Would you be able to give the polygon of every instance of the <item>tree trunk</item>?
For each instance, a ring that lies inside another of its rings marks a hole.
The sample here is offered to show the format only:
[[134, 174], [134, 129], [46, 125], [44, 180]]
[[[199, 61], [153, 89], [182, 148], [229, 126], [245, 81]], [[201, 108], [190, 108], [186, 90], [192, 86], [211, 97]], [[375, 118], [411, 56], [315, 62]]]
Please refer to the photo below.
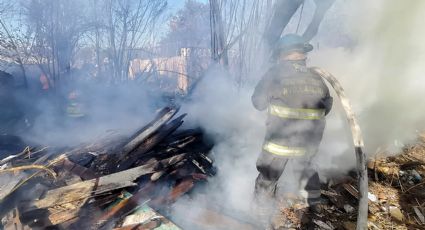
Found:
[[288, 24], [291, 19], [303, 2], [305, 0], [278, 0], [274, 8], [275, 8], [272, 19], [268, 27], [265, 32], [265, 39], [270, 49], [273, 47], [280, 37], [283, 31]]
[[227, 68], [229, 64], [228, 56], [228, 52], [225, 46], [225, 39], [223, 22], [220, 9], [217, 0], [210, 0], [210, 15], [211, 37], [211, 41], [212, 59], [217, 62], [222, 63]]

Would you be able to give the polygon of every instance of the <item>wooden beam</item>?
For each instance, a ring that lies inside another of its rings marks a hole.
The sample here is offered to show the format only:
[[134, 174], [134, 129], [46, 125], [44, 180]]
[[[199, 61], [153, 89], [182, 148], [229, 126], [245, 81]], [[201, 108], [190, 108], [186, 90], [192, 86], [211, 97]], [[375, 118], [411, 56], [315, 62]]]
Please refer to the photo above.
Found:
[[47, 192], [44, 199], [38, 200], [34, 202], [35, 207], [40, 208], [46, 208], [85, 199], [93, 195], [98, 195], [110, 191], [122, 188], [136, 185], [133, 181], [142, 176], [151, 173], [153, 173], [156, 166], [156, 164], [150, 164], [141, 166], [113, 174], [90, 180], [81, 182], [67, 186], [61, 187]]
[[178, 111], [178, 108], [171, 108], [167, 107], [160, 111], [156, 118], [155, 119], [133, 135], [131, 139], [123, 148], [123, 154], [127, 154], [129, 153], [139, 146], [145, 139], [151, 135], [170, 120]]

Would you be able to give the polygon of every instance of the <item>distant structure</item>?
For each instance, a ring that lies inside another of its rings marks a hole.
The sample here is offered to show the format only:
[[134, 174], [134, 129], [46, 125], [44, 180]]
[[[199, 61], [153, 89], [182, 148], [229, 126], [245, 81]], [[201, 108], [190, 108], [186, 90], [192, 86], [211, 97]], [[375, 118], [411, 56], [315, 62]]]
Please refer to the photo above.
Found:
[[178, 56], [166, 57], [147, 59], [142, 59], [136, 58], [130, 61], [129, 70], [129, 78], [133, 80], [140, 78], [148, 78], [156, 76], [160, 78], [155, 80], [159, 80], [162, 88], [167, 88], [171, 90], [174, 88], [183, 93], [186, 93], [190, 87], [191, 81], [198, 78], [208, 66], [211, 60], [210, 55], [210, 50], [205, 48], [187, 47], [189, 48], [181, 48]]

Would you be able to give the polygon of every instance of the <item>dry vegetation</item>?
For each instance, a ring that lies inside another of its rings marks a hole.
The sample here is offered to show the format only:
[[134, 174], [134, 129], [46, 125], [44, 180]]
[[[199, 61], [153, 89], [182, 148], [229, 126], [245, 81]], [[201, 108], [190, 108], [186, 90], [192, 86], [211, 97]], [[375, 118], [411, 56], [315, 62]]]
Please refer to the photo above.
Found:
[[[386, 157], [378, 154], [374, 159], [370, 159], [368, 164], [369, 180], [369, 229], [425, 229], [425, 178], [425, 135], [421, 135], [418, 139], [417, 143], [405, 147], [400, 154], [394, 156]], [[310, 211], [302, 205], [302, 201], [297, 201], [300, 205], [294, 205], [289, 208], [283, 208], [281, 214], [275, 224], [280, 228], [289, 227], [303, 229], [345, 229], [350, 230], [355, 229], [356, 225], [358, 196], [357, 188], [357, 181], [352, 177], [348, 177], [336, 182], [333, 181], [323, 187], [322, 196], [328, 203], [321, 206], [321, 210]]]

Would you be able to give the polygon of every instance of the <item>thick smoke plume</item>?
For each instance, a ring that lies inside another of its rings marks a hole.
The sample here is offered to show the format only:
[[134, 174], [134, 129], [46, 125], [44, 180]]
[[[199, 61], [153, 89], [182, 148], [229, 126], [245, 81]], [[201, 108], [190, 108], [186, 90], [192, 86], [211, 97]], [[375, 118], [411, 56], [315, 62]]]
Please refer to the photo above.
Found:
[[[341, 1], [334, 5], [325, 19], [317, 37], [311, 43], [317, 48], [310, 55], [309, 62], [310, 66], [319, 66], [333, 73], [342, 83], [357, 115], [364, 135], [367, 152], [369, 156], [377, 152], [395, 153], [405, 144], [415, 141], [418, 132], [423, 131], [425, 127], [424, 108], [424, 81], [421, 77], [425, 71], [422, 61], [425, 57], [424, 28], [422, 24], [422, 16], [425, 12], [425, 2], [419, 0], [413, 1]], [[259, 153], [264, 136], [265, 114], [252, 108], [250, 98], [255, 84], [248, 84], [241, 88], [236, 87], [229, 76], [220, 72], [211, 72], [204, 80], [196, 91], [194, 101], [187, 105], [187, 109], [197, 125], [202, 126], [217, 142], [214, 153], [219, 171], [218, 175], [209, 185], [209, 193], [214, 197], [219, 197], [220, 202], [241, 210], [248, 210], [251, 202], [254, 182], [256, 176], [255, 161]], [[321, 176], [330, 176], [348, 172], [355, 167], [355, 158], [349, 126], [335, 94], [334, 109], [328, 117], [328, 121], [323, 142], [315, 161], [319, 165]], [[288, 184], [281, 180], [280, 185], [284, 187]], [[305, 12], [307, 18], [313, 12]], [[258, 80], [262, 75], [252, 76]]]
[[[370, 156], [376, 152], [397, 153], [404, 144], [408, 144], [414, 141], [418, 133], [425, 129], [425, 120], [423, 116], [424, 103], [422, 99], [424, 92], [424, 82], [422, 78], [424, 70], [422, 62], [425, 52], [425, 46], [422, 41], [425, 34], [421, 17], [425, 11], [425, 4], [421, 1], [402, 2], [398, 1], [376, 1], [372, 3], [364, 1], [349, 2], [342, 1], [332, 10], [340, 12], [346, 12], [340, 22], [326, 21], [317, 40], [326, 44], [311, 55], [311, 63], [329, 70], [341, 81], [359, 117], [364, 136], [367, 151]], [[325, 32], [336, 23], [343, 23], [348, 34], [353, 41], [353, 45], [349, 47], [334, 47], [327, 42], [335, 39], [338, 34], [332, 35]], [[327, 134], [333, 137], [325, 143], [342, 143], [346, 140], [332, 134], [334, 129], [342, 130], [346, 124], [331, 116]], [[348, 145], [346, 150], [350, 150]]]
[[77, 91], [83, 103], [82, 112], [88, 116], [81, 118], [75, 119], [62, 115], [54, 105], [51, 99], [45, 102], [43, 101], [35, 105], [35, 109], [42, 112], [34, 118], [34, 126], [31, 132], [25, 134], [25, 138], [36, 143], [41, 143], [52, 146], [73, 146], [82, 143], [89, 143], [103, 136], [113, 133], [118, 133], [121, 135], [126, 135], [145, 124], [154, 117], [155, 110], [165, 105], [159, 94], [152, 94], [148, 89], [138, 85], [98, 85], [96, 82], [92, 81], [79, 85]]
[[[352, 102], [354, 110], [360, 118], [360, 124], [364, 135], [367, 152], [370, 156], [379, 150], [388, 149], [395, 152], [404, 144], [414, 141], [417, 134], [425, 129], [424, 108], [425, 81], [422, 76], [425, 72], [425, 41], [425, 28], [422, 23], [425, 12], [425, 2], [421, 0], [402, 1], [398, 0], [359, 0], [355, 1], [339, 0], [329, 12], [319, 31], [319, 35], [312, 42], [316, 49], [310, 54], [309, 65], [322, 67], [332, 73], [340, 80]], [[249, 212], [256, 174], [255, 162], [260, 152], [265, 132], [265, 123], [266, 113], [254, 110], [250, 100], [255, 84], [249, 83], [242, 86], [236, 85], [232, 77], [219, 68], [211, 68], [196, 89], [190, 101], [184, 104], [182, 110], [188, 113], [189, 126], [201, 126], [215, 142], [213, 153], [219, 174], [209, 182], [206, 189], [209, 199], [232, 208]], [[152, 117], [152, 109], [159, 99], [146, 96], [141, 89], [129, 90], [112, 89], [115, 93], [107, 97], [102, 93], [93, 93], [93, 112], [95, 119], [91, 125], [63, 135], [55, 135], [61, 131], [43, 136], [51, 127], [49, 121], [37, 121], [38, 129], [34, 139], [57, 143], [63, 140], [77, 143], [106, 129], [117, 127], [131, 128], [138, 127]], [[335, 175], [328, 172], [345, 173], [356, 165], [349, 128], [336, 96], [334, 96], [334, 108], [329, 116], [324, 138], [316, 160], [321, 170], [321, 175]], [[266, 66], [262, 70], [246, 78], [259, 80]], [[258, 57], [258, 63], [267, 63], [266, 57]], [[307, 19], [312, 12], [308, 11], [303, 14]], [[286, 186], [283, 180], [279, 185]], [[190, 205], [202, 204], [194, 202]], [[71, 136], [74, 140], [65, 138]]]

